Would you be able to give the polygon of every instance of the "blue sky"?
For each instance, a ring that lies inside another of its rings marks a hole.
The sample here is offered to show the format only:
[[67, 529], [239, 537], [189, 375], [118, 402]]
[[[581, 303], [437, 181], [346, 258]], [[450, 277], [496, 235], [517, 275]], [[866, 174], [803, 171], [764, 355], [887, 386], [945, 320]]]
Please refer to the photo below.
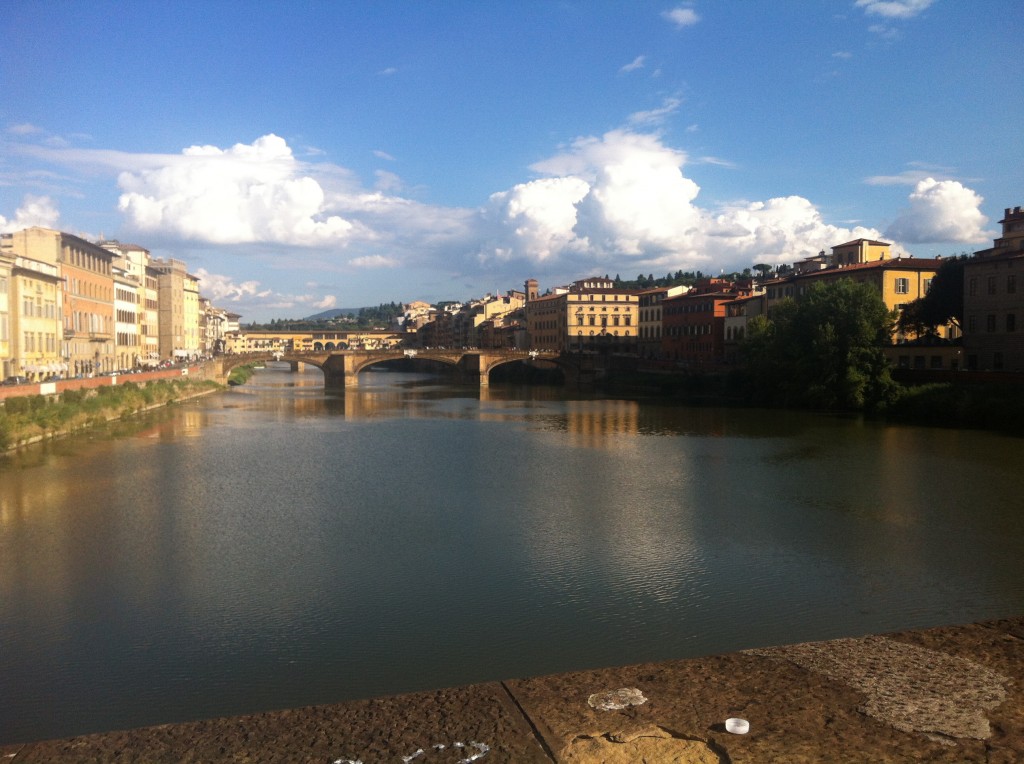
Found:
[[773, 0], [475, 2], [114, 2], [14, 0], [5, 6], [0, 64], [0, 230], [43, 224], [90, 238], [117, 238], [187, 262], [206, 296], [250, 321], [394, 301], [463, 299], [518, 288], [531, 276], [544, 288], [592, 275], [735, 270], [758, 263], [788, 263], [856, 237], [880, 238], [919, 258], [987, 247], [1005, 207], [1024, 204], [1022, 147], [1024, 6], [1017, 0]]

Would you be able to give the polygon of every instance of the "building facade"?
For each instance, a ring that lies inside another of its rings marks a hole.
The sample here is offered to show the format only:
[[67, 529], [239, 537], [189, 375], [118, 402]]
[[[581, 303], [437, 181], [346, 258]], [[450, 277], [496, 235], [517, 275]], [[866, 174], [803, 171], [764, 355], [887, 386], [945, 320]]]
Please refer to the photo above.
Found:
[[0, 247], [0, 381], [14, 375], [12, 368], [11, 317], [11, 305], [10, 298], [12, 279], [13, 256]]
[[1020, 326], [1024, 318], [1024, 208], [1006, 208], [1002, 221], [1002, 236], [994, 240], [994, 247], [979, 251], [964, 263], [964, 351], [967, 369], [1024, 372], [1024, 327]]
[[[57, 268], [59, 283], [56, 288], [59, 305], [54, 312], [46, 304], [46, 297], [42, 296], [43, 304], [28, 319], [51, 321], [50, 313], [55, 312], [58, 321], [62, 320], [62, 331], [56, 334], [43, 331], [42, 342], [47, 349], [55, 340], [59, 346], [55, 353], [61, 364], [67, 364], [68, 375], [87, 375], [113, 371], [116, 367], [115, 357], [113, 254], [99, 246], [71, 234], [41, 227], [31, 227], [5, 237], [3, 245], [29, 262], [46, 264]], [[22, 352], [39, 354], [40, 332], [37, 328], [32, 335], [24, 334]]]
[[650, 359], [662, 358], [663, 303], [665, 299], [679, 296], [688, 292], [690, 288], [682, 285], [668, 287], [660, 287], [641, 291], [638, 295], [638, 351], [641, 358]]
[[747, 285], [736, 285], [722, 279], [713, 278], [700, 281], [694, 289], [684, 295], [663, 299], [662, 306], [663, 333], [661, 346], [662, 358], [673, 362], [680, 367], [691, 369], [710, 369], [720, 367], [726, 363], [725, 328], [726, 306], [736, 299], [749, 296], [751, 287]]
[[547, 295], [539, 296], [536, 281], [531, 279], [526, 282], [526, 294], [525, 315], [529, 348], [559, 352], [606, 352], [622, 354], [634, 354], [638, 352], [639, 296], [635, 290], [616, 289], [611, 279], [596, 277], [573, 282], [570, 286], [557, 288]]

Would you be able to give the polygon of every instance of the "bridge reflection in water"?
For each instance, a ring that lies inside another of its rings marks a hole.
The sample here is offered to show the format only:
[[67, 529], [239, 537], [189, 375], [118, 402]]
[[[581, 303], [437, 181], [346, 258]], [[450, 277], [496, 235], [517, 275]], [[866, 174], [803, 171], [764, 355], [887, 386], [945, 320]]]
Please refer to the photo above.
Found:
[[323, 372], [326, 388], [337, 390], [357, 386], [359, 373], [375, 365], [389, 362], [407, 360], [427, 361], [452, 367], [461, 381], [478, 384], [480, 388], [489, 387], [491, 371], [500, 366], [512, 363], [538, 363], [559, 368], [564, 374], [568, 384], [581, 385], [593, 380], [602, 371], [600, 355], [561, 354], [549, 351], [417, 349], [391, 349], [387, 350], [338, 350], [314, 352], [277, 351], [221, 356], [212, 362], [220, 366], [214, 370], [219, 381], [225, 382], [231, 370], [238, 366], [261, 362], [277, 361], [291, 363], [295, 369], [299, 363], [315, 366]]

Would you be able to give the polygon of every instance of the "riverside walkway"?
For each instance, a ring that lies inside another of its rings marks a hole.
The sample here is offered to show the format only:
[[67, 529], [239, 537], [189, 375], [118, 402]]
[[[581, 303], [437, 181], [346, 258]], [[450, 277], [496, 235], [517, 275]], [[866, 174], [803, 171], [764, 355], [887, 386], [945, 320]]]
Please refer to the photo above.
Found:
[[[784, 762], [1024, 762], [1024, 616], [972, 624], [752, 650], [716, 656], [542, 676], [368, 700], [153, 727], [20, 745], [0, 745], [0, 762], [316, 762], [326, 764], [554, 762], [670, 762], [706, 764]], [[747, 734], [732, 734], [724, 723], [733, 716], [750, 722]]]

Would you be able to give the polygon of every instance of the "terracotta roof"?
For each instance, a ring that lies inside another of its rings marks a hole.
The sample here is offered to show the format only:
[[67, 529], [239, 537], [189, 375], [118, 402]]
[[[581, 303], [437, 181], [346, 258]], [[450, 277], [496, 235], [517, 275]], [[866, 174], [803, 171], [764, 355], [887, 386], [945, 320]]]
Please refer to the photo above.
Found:
[[827, 276], [855, 271], [888, 270], [909, 270], [913, 271], [938, 270], [942, 261], [932, 258], [893, 258], [895, 259], [873, 261], [865, 263], [859, 263], [830, 268], [822, 270], [799, 274], [798, 279], [811, 278], [821, 276]]
[[891, 243], [867, 239], [862, 238], [850, 241], [843, 244], [832, 246], [831, 249], [835, 249], [859, 244], [863, 242], [874, 245], [881, 246], [891, 246]]

